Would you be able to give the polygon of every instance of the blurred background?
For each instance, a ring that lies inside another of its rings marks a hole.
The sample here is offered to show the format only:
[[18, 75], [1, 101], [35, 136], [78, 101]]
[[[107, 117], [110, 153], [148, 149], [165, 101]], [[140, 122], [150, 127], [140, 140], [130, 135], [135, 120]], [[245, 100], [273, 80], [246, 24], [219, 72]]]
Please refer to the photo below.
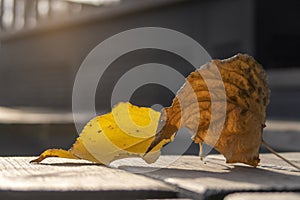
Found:
[[[278, 151], [300, 151], [299, 141], [300, 137], [300, 92], [300, 62], [299, 58], [300, 40], [300, 26], [298, 21], [300, 17], [300, 0], [275, 1], [267, 0], [262, 1], [256, 0], [0, 0], [0, 155], [36, 155], [47, 148], [69, 148], [77, 136], [72, 117], [72, 89], [76, 74], [81, 64], [90, 51], [101, 42], [109, 37], [126, 30], [141, 27], [164, 27], [179, 31], [191, 37], [200, 43], [213, 58], [221, 59], [230, 57], [238, 53], [246, 53], [252, 55], [264, 66], [267, 71], [272, 92], [271, 103], [268, 109], [268, 126], [263, 137]], [[110, 96], [114, 86], [118, 80], [125, 72], [138, 65], [157, 62], [168, 65], [181, 71], [186, 77], [193, 69], [187, 61], [169, 52], [148, 49], [134, 51], [120, 57], [112, 63], [99, 84], [96, 97], [97, 113], [101, 114], [110, 110]], [[158, 85], [152, 84], [140, 87], [132, 96], [131, 102], [139, 105], [150, 106], [157, 104], [169, 106], [174, 95], [168, 89]], [[193, 145], [186, 153], [197, 154], [197, 147]]]

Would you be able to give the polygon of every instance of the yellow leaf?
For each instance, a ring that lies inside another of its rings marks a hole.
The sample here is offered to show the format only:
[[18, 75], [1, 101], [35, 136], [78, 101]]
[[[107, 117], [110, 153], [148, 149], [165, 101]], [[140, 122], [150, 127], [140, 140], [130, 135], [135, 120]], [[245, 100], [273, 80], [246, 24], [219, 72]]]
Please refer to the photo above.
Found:
[[92, 119], [85, 127], [72, 148], [67, 151], [60, 149], [50, 149], [42, 153], [38, 159], [31, 161], [34, 162], [40, 162], [48, 157], [59, 157], [77, 159], [83, 159], [98, 163], [106, 164], [106, 165], [115, 160], [128, 157], [140, 157], [149, 163], [155, 162], [158, 158], [160, 154], [160, 150], [164, 144], [168, 143], [173, 138], [161, 141], [152, 151], [145, 156], [143, 156], [154, 139], [158, 125], [158, 122], [160, 118], [160, 112], [155, 111], [150, 108], [137, 107], [128, 103], [120, 103], [111, 111], [113, 112]]

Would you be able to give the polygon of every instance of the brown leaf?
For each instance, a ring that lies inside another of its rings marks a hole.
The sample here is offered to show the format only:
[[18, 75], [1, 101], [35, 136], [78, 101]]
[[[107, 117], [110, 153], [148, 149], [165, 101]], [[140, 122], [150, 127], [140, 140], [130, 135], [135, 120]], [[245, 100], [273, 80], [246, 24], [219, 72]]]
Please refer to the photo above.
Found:
[[[185, 85], [180, 89], [172, 103], [171, 107], [164, 108], [160, 123], [165, 125], [157, 134], [155, 139], [149, 148], [149, 151], [161, 141], [165, 139], [170, 139], [180, 128], [185, 127], [195, 132], [194, 141], [197, 143], [206, 143], [212, 146], [225, 156], [228, 163], [234, 163], [239, 162], [255, 166], [259, 164], [259, 151], [262, 141], [262, 133], [265, 126], [266, 114], [266, 108], [269, 102], [269, 91], [266, 74], [262, 67], [251, 56], [239, 54], [231, 58], [224, 60], [214, 60], [201, 68], [193, 72], [187, 77]], [[217, 130], [224, 124], [221, 122], [225, 123], [219, 135]], [[218, 72], [222, 76], [222, 81], [218, 77]], [[212, 114], [212, 103], [214, 106], [214, 111]]]

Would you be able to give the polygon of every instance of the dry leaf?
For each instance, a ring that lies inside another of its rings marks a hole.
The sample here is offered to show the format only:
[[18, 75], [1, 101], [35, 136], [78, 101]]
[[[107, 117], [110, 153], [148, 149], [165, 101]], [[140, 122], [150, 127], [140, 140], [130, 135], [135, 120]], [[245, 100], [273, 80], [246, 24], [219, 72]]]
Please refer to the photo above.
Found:
[[[153, 162], [159, 157], [162, 146], [174, 139], [175, 132], [184, 126], [195, 132], [194, 141], [201, 144], [204, 142], [213, 146], [226, 157], [228, 163], [240, 162], [255, 166], [259, 163], [259, 151], [262, 141], [262, 131], [265, 126], [266, 114], [266, 108], [269, 102], [269, 92], [266, 75], [261, 66], [250, 56], [241, 54], [226, 60], [215, 60], [192, 73], [187, 77], [186, 82], [177, 94], [171, 106], [163, 110], [161, 114], [149, 108], [140, 108], [127, 103], [121, 103], [113, 109], [111, 113], [95, 118], [88, 123], [71, 149], [67, 151], [59, 149], [46, 150], [40, 157], [32, 162], [39, 162], [48, 157], [60, 157], [78, 159], [85, 159], [96, 163], [108, 164], [114, 160], [122, 158], [136, 156], [141, 157], [149, 163]], [[219, 127], [223, 125], [222, 118], [225, 123], [220, 135], [216, 134]], [[216, 67], [220, 73], [223, 80], [219, 80], [215, 71]], [[215, 108], [212, 114], [212, 103]], [[221, 97], [224, 92], [225, 98]]]
[[115, 160], [128, 157], [142, 157], [146, 162], [150, 163], [155, 162], [160, 155], [160, 150], [164, 144], [170, 142], [170, 139], [165, 140], [160, 143], [151, 151], [149, 155], [145, 156], [144, 155], [146, 151], [154, 139], [160, 117], [160, 113], [155, 111], [150, 108], [137, 107], [128, 103], [120, 103], [111, 111], [113, 112], [92, 119], [85, 127], [72, 148], [67, 151], [60, 149], [53, 149], [47, 150], [40, 155], [40, 157], [32, 161], [38, 163], [48, 157], [58, 157], [76, 159], [83, 159], [98, 163], [106, 164], [106, 165]]
[[[266, 108], [269, 102], [269, 89], [267, 83], [267, 77], [262, 67], [251, 57], [247, 55], [239, 54], [229, 59], [223, 60], [215, 60], [192, 73], [187, 77], [185, 85], [180, 89], [172, 103], [171, 107], [164, 109], [162, 116], [163, 128], [157, 133], [156, 138], [149, 148], [150, 150], [162, 141], [172, 138], [180, 128], [185, 127], [195, 131], [194, 142], [199, 143], [204, 142], [215, 147], [221, 153], [226, 157], [228, 163], [234, 163], [239, 162], [255, 166], [259, 164], [259, 151], [262, 141], [262, 131], [265, 126], [266, 114]], [[212, 133], [208, 136], [208, 129], [210, 125], [213, 130], [220, 126], [223, 116], [225, 119], [224, 127], [220, 135]], [[211, 108], [212, 100], [217, 109], [212, 120]], [[212, 66], [216, 66], [220, 73], [223, 80], [219, 80]], [[225, 90], [226, 98], [222, 100], [222, 85]], [[224, 101], [228, 103], [224, 114], [221, 111], [224, 106]], [[192, 101], [194, 94], [197, 102]], [[208, 83], [210, 87], [208, 91]]]

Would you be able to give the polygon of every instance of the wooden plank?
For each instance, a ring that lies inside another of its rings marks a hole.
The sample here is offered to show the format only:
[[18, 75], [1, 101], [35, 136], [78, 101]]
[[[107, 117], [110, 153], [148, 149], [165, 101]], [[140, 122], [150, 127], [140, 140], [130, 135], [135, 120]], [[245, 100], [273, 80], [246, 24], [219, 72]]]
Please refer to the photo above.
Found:
[[[199, 199], [206, 198], [223, 198], [226, 194], [241, 191], [300, 191], [300, 172], [291, 167], [271, 154], [261, 154], [261, 165], [256, 168], [251, 167], [241, 164], [230, 165], [226, 164], [223, 156], [219, 155], [212, 155], [205, 158], [205, 162], [200, 161], [199, 157], [195, 156], [183, 156], [176, 160], [177, 157], [165, 156], [160, 159], [161, 170], [159, 164], [152, 166], [146, 165], [133, 159], [129, 159], [113, 163], [114, 166], [131, 172], [140, 171], [147, 169], [150, 172], [144, 173], [145, 176], [157, 179], [163, 181], [176, 187], [179, 192], [187, 197]], [[300, 161], [300, 153], [283, 153], [282, 155], [299, 165]], [[170, 163], [173, 158], [174, 162]]]
[[145, 177], [129, 173], [125, 171], [111, 168], [82, 161], [63, 159], [48, 159], [46, 163], [42, 164], [28, 164], [32, 157], [2, 157], [0, 160], [0, 199], [34, 199], [38, 198], [45, 199], [67, 199], [72, 198], [72, 200], [85, 198], [94, 199], [117, 199], [122, 198], [126, 199], [141, 198], [160, 198], [158, 197], [171, 198], [176, 197], [176, 193], [173, 189], [162, 182]]
[[[260, 167], [255, 168], [240, 164], [230, 165], [226, 165], [223, 157], [219, 155], [212, 155], [205, 158], [205, 162], [200, 161], [198, 157], [194, 156], [162, 156], [157, 163], [150, 165], [145, 164], [141, 159], [130, 158], [113, 162], [110, 167], [107, 167], [83, 161], [53, 158], [47, 160], [42, 164], [28, 164], [32, 157], [5, 157], [0, 158], [0, 199], [34, 199], [38, 198], [49, 199], [78, 199], [87, 198], [91, 199], [148, 198], [164, 198], [187, 197], [195, 199], [214, 198], [222, 198], [231, 193], [249, 191], [253, 192], [288, 191], [300, 191], [300, 173], [273, 155], [269, 154], [262, 154]], [[300, 153], [285, 153], [282, 155], [296, 163], [300, 164]], [[138, 174], [129, 173], [123, 170], [131, 171]]]
[[273, 192], [266, 193], [262, 193], [256, 192], [258, 193], [238, 193], [229, 195], [223, 200], [254, 200], [252, 199], [259, 200], [264, 200], [268, 199], [277, 200], [284, 200], [282, 199], [291, 200], [299, 200], [300, 198], [300, 193], [271, 193]]
[[265, 141], [269, 143], [274, 149], [278, 151], [295, 152], [300, 152], [300, 147], [299, 143], [300, 137], [300, 125], [299, 121], [292, 121], [270, 120], [266, 123], [267, 127], [264, 131], [263, 137]]
[[[1, 107], [0, 105], [0, 123], [3, 124], [68, 124], [73, 123], [73, 114], [70, 112], [61, 111], [48, 109], [32, 108], [15, 108]], [[83, 114], [83, 118], [85, 119], [85, 117]]]

